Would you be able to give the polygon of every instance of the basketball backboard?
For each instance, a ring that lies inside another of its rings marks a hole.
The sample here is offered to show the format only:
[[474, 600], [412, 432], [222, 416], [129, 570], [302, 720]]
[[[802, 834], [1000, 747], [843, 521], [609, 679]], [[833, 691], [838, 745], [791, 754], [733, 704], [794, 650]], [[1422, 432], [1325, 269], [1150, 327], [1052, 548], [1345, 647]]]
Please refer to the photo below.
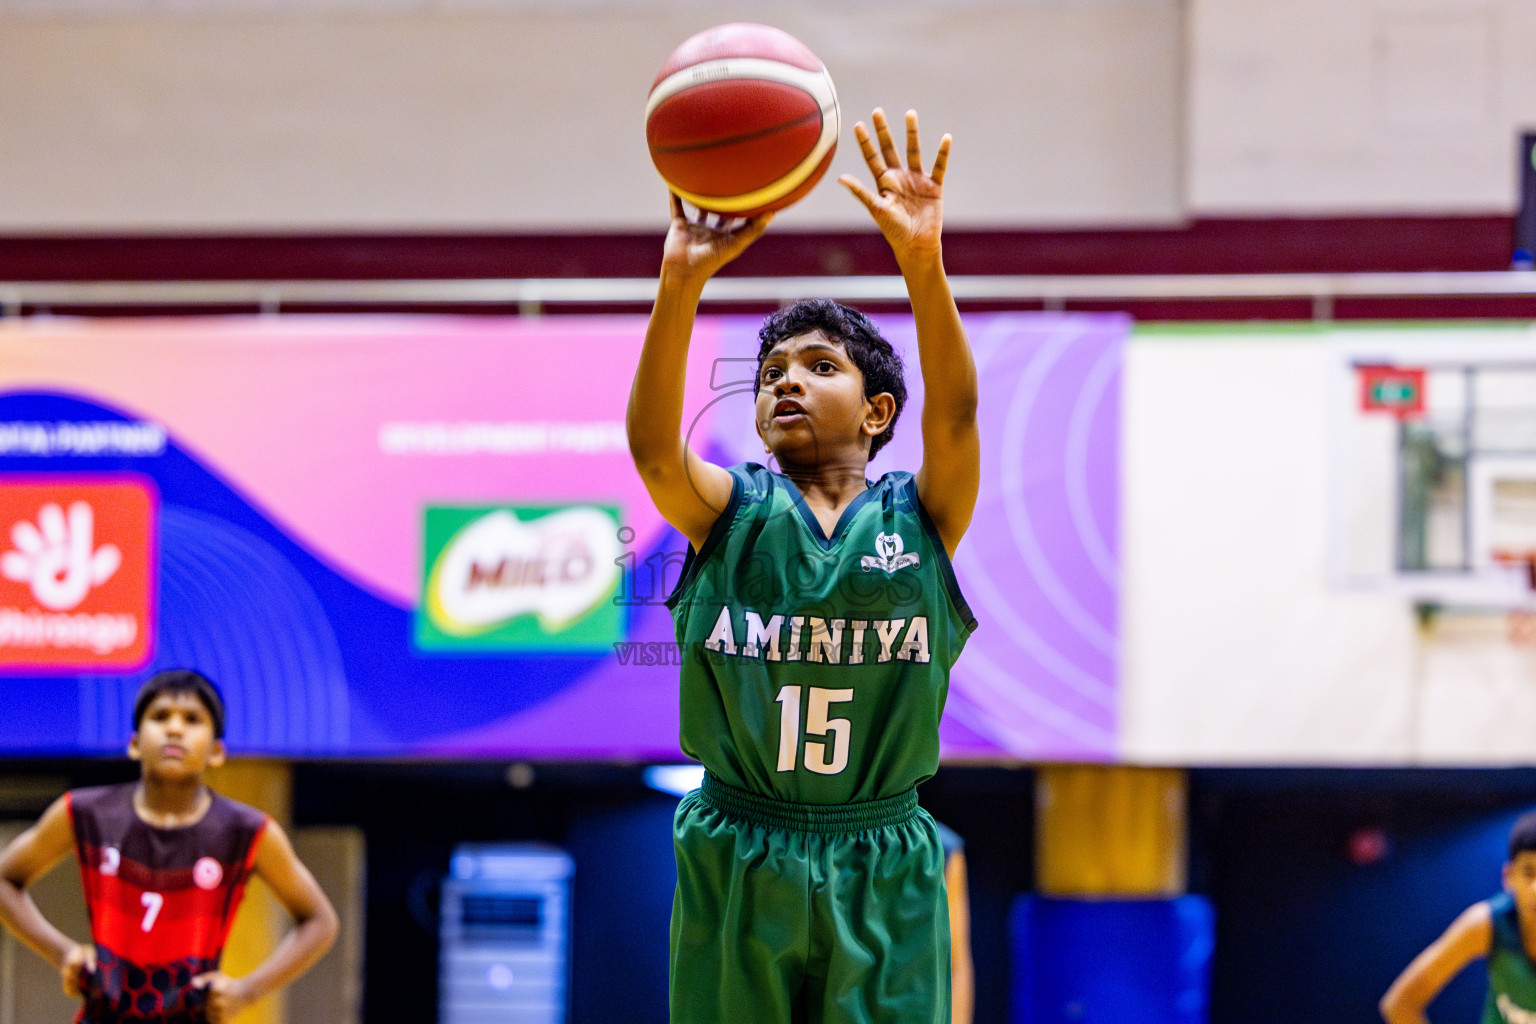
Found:
[[1503, 610], [1534, 606], [1527, 554], [1536, 551], [1536, 327], [1522, 325], [1336, 328], [1333, 336], [1331, 561], [1335, 585], [1347, 588], [1388, 589], [1427, 605]]

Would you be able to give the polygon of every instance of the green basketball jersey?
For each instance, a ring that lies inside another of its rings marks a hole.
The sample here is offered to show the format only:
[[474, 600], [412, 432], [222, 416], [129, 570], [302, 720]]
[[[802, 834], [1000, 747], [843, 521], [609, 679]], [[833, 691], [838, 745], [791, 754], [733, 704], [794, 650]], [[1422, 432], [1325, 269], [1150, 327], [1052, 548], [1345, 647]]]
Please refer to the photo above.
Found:
[[1501, 893], [1488, 900], [1493, 926], [1491, 946], [1487, 962], [1489, 978], [1489, 985], [1481, 1019], [1482, 1024], [1536, 1024], [1536, 970], [1526, 953], [1521, 938], [1516, 906], [1508, 893]]
[[700, 552], [690, 552], [678, 585], [669, 600], [681, 649], [681, 745], [725, 784], [794, 803], [833, 804], [884, 798], [904, 792], [935, 773], [939, 751], [939, 725], [951, 668], [976, 622], [960, 593], [949, 558], [917, 495], [912, 473], [889, 472], [855, 499], [827, 538], [791, 480], [754, 464], [732, 467], [733, 494]]

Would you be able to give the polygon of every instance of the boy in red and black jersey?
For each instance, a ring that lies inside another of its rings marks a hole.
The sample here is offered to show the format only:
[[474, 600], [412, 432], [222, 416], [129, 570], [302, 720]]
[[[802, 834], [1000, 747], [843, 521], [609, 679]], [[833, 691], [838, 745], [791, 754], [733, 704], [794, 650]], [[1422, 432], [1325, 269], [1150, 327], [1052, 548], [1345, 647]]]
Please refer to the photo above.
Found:
[[[337, 932], [336, 914], [278, 825], [260, 811], [214, 793], [203, 783], [203, 772], [224, 762], [224, 704], [215, 686], [194, 671], [161, 672], [145, 684], [134, 704], [135, 731], [127, 753], [142, 764], [139, 782], [71, 790], [49, 807], [40, 820], [0, 853], [0, 923], [60, 970], [65, 992], [84, 1000], [78, 1023], [153, 1022], [157, 1024], [223, 1024], [252, 1003], [297, 978], [326, 952]], [[221, 951], [250, 875], [259, 874], [296, 921], [296, 926], [262, 965], [244, 978], [232, 978], [219, 971]], [[78, 859], [91, 923], [93, 945], [77, 944], [44, 919], [24, 890], [73, 849]]]
[[134, 783], [74, 790], [63, 797], [69, 812], [94, 939], [94, 972], [83, 988], [86, 1003], [84, 1021], [190, 1019], [203, 994], [193, 981], [218, 970], [220, 954], [269, 820], [256, 810], [212, 793], [206, 812], [195, 825], [161, 829], [140, 819], [133, 805]]

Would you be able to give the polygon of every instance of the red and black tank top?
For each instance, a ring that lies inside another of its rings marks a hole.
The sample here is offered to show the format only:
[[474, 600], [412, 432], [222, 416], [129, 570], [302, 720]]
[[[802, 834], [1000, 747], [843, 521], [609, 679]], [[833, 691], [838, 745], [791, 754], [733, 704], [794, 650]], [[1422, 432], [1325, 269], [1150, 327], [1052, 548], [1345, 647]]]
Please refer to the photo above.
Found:
[[134, 782], [75, 790], [67, 795], [97, 961], [77, 1024], [153, 1021], [157, 1024], [199, 1024], [205, 1020], [203, 991], [191, 988], [192, 978], [218, 968], [222, 950], [253, 866], [258, 841], [268, 819], [262, 812], [214, 793], [209, 809], [199, 822], [182, 828], [162, 829], [142, 821], [133, 809]]

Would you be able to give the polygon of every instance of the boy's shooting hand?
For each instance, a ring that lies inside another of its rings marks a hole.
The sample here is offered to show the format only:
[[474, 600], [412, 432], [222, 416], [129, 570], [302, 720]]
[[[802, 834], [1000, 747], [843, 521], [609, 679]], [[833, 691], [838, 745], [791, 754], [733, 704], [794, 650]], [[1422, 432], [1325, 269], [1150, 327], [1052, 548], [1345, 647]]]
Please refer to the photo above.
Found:
[[875, 177], [874, 193], [853, 175], [844, 174], [837, 179], [868, 209], [894, 253], [904, 274], [925, 258], [937, 258], [941, 253], [942, 189], [952, 139], [947, 133], [941, 140], [931, 172], [924, 173], [918, 133], [917, 113], [906, 111], [906, 158], [897, 151], [884, 111], [876, 107], [871, 118], [875, 132], [873, 140], [863, 121], [855, 124], [854, 132], [870, 172]]
[[671, 194], [671, 221], [664, 245], [662, 268], [663, 277], [671, 276], [681, 281], [694, 282], [700, 287], [722, 267], [735, 258], [763, 233], [773, 218], [772, 211], [742, 220], [700, 211], [696, 220], [689, 220], [682, 201], [677, 195]]
[[91, 976], [95, 974], [96, 964], [94, 946], [87, 944], [77, 944], [68, 951], [60, 965], [60, 974], [63, 990], [71, 998], [84, 998], [88, 992]]
[[210, 972], [197, 976], [192, 982], [193, 986], [204, 990], [206, 999], [205, 1008], [206, 1017], [210, 1024], [226, 1024], [234, 1019], [237, 1015], [257, 1000], [243, 979], [233, 978], [220, 972]]

